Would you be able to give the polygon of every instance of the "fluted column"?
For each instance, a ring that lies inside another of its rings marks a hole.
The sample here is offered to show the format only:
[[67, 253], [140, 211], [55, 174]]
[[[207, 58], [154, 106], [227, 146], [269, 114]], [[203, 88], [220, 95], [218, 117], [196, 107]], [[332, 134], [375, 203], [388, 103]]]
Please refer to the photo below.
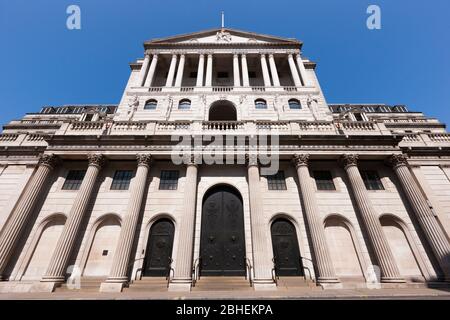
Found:
[[153, 54], [152, 62], [151, 62], [147, 77], [146, 78], [144, 86], [146, 87], [150, 87], [152, 84], [156, 69], [158, 60], [158, 56], [156, 53], [154, 56]]
[[408, 167], [407, 158], [404, 154], [391, 155], [390, 162], [400, 182], [421, 227], [430, 245], [445, 276], [447, 281], [450, 281], [450, 244], [448, 238], [438, 222], [410, 171]]
[[261, 65], [264, 82], [265, 87], [270, 87], [271, 85], [270, 77], [269, 74], [266, 59], [265, 54], [261, 54], [260, 61], [261, 59]]
[[191, 277], [193, 258], [193, 251], [196, 208], [197, 190], [198, 168], [194, 157], [192, 157], [187, 161], [186, 180], [184, 189], [183, 210], [182, 220], [179, 229], [179, 243], [176, 258], [176, 265], [174, 268], [175, 273], [171, 285], [171, 289], [189, 290], [191, 286]]
[[302, 200], [304, 207], [311, 238], [312, 245], [317, 268], [318, 276], [317, 280], [321, 283], [338, 283], [339, 279], [336, 275], [326, 239], [324, 227], [320, 217], [318, 206], [315, 197], [315, 189], [311, 183], [311, 179], [308, 167], [309, 155], [305, 154], [294, 155], [293, 161], [296, 167], [300, 186], [300, 191]]
[[308, 77], [306, 69], [304, 65], [300, 54], [297, 54], [296, 57], [297, 64], [300, 72], [300, 75], [303, 81], [304, 86], [312, 86], [312, 84]]
[[172, 87], [175, 71], [177, 60], [177, 55], [173, 53], [172, 57], [166, 82], [166, 87]]
[[113, 262], [109, 276], [106, 282], [117, 283], [121, 283], [122, 284], [128, 282], [128, 273], [130, 258], [138, 222], [145, 193], [146, 184], [151, 160], [151, 155], [147, 154], [138, 154], [137, 157], [138, 164], [135, 177], [130, 192], [130, 198], [128, 202], [127, 211], [121, 227], [117, 248], [113, 260]]
[[381, 270], [381, 282], [404, 282], [404, 280], [401, 276], [392, 252], [390, 248], [380, 222], [377, 214], [374, 209], [357, 166], [358, 155], [348, 154], [341, 157], [341, 162], [348, 176], [355, 199], [364, 224]]
[[292, 54], [288, 54], [288, 61], [291, 73], [294, 83], [296, 87], [301, 87], [302, 85], [293, 57], [293, 55]]
[[204, 70], [204, 54], [200, 54], [199, 56], [198, 69], [197, 74], [196, 87], [201, 87], [203, 86]]
[[259, 287], [270, 287], [274, 285], [273, 282], [271, 272], [273, 266], [271, 258], [268, 254], [268, 250], [270, 247], [268, 243], [268, 238], [270, 235], [264, 217], [260, 186], [260, 177], [259, 173], [258, 160], [256, 155], [247, 155], [249, 194], [251, 227], [253, 254], [253, 263], [255, 290]]
[[145, 77], [147, 73], [148, 66], [150, 61], [150, 55], [148, 54], [146, 54], [142, 65], [139, 74], [139, 83], [138, 81], [139, 86], [143, 86], [145, 81]]
[[234, 85], [236, 87], [240, 87], [240, 80], [239, 63], [239, 58], [238, 54], [234, 54], [233, 57], [233, 67]]
[[274, 56], [273, 54], [269, 54], [269, 61], [270, 69], [274, 86], [279, 87], [280, 85], [280, 83], [277, 69], [275, 61]]
[[241, 57], [242, 72], [243, 86], [245, 87], [249, 87], [250, 85], [249, 80], [248, 67], [247, 63], [246, 54], [242, 54]]
[[19, 199], [10, 217], [7, 221], [0, 233], [0, 279], [6, 267], [16, 245], [22, 234], [24, 228], [30, 221], [29, 219], [38, 201], [41, 196], [52, 170], [54, 169], [58, 161], [56, 156], [52, 154], [45, 154], [40, 157], [37, 170], [36, 171], [26, 187], [23, 194]]
[[213, 60], [213, 56], [212, 54], [208, 54], [207, 59], [207, 64], [206, 75], [205, 86], [207, 87], [211, 87], [212, 85], [212, 74]]
[[41, 280], [43, 282], [64, 282], [67, 265], [72, 253], [73, 248], [80, 230], [81, 224], [86, 212], [86, 209], [93, 193], [95, 184], [99, 173], [105, 161], [104, 156], [100, 154], [89, 154], [88, 159], [89, 165], [68, 217], [63, 229], [62, 233], [57, 243], [55, 251], [54, 251], [49, 265], [45, 274]]
[[184, 70], [185, 60], [185, 55], [181, 53], [180, 58], [175, 83], [175, 87], [180, 87], [182, 86], [182, 82]]

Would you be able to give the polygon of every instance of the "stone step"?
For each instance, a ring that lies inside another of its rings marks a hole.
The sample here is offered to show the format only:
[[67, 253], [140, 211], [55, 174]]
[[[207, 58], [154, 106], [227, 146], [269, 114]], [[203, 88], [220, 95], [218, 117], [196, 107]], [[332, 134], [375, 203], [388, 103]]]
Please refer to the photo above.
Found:
[[316, 283], [315, 283], [309, 279], [305, 279], [304, 277], [279, 277], [277, 281], [277, 286], [279, 289], [300, 288], [306, 288], [317, 289], [321, 289], [321, 287], [316, 285]]
[[96, 277], [82, 277], [80, 280], [80, 289], [72, 289], [65, 283], [61, 284], [61, 286], [55, 288], [55, 292], [65, 292], [69, 291], [84, 292], [84, 291], [88, 292], [99, 291], [101, 283], [105, 281], [107, 279], [103, 277], [102, 278]]
[[242, 291], [246, 291], [253, 290], [248, 281], [243, 277], [211, 277], [202, 277], [197, 281], [196, 286], [191, 289], [194, 291], [233, 291], [237, 290]]
[[163, 277], [143, 277], [142, 279], [131, 282], [128, 287], [124, 288], [124, 291], [129, 292], [142, 292], [153, 291], [151, 292], [160, 291], [167, 291], [167, 280]]

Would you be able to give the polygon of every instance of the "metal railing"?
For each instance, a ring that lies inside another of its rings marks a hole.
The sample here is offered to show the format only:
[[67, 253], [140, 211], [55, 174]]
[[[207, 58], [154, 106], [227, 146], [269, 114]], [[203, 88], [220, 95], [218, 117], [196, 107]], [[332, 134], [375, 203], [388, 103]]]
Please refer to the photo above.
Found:
[[[314, 268], [314, 264], [312, 260], [311, 259], [300, 256], [300, 262], [304, 270], [307, 270], [308, 272], [309, 277], [312, 282], [315, 283], [315, 279], [313, 279], [312, 274], [312, 273], [309, 267], [308, 267], [303, 264], [303, 260], [305, 260], [310, 261]], [[305, 280], [306, 282], [306, 278], [305, 276]]]
[[[134, 265], [136, 261], [142, 260], [146, 258], [144, 257], [136, 259], [135, 260], [131, 262], [128, 266], [128, 270], [132, 265]], [[137, 279], [137, 275], [140, 270], [141, 272], [143, 268], [141, 267], [139, 268], [137, 268], [135, 272], [134, 278], [133, 278], [135, 282]], [[142, 278], [142, 271], [140, 274], [139, 280], [143, 279]]]
[[245, 279], [249, 281], [250, 287], [253, 287], [253, 283], [252, 272], [253, 266], [252, 268], [251, 262], [249, 258], [245, 257], [246, 268], [247, 270], [246, 274]]
[[168, 287], [175, 272], [173, 267], [172, 266], [173, 259], [170, 256], [169, 258], [169, 262], [167, 274], [166, 276], [167, 286]]
[[200, 257], [199, 257], [194, 261], [193, 265], [192, 274], [192, 287], [195, 287], [197, 281], [200, 279], [201, 263], [202, 258]]
[[272, 258], [273, 266], [272, 270], [271, 271], [272, 279], [276, 285], [277, 286], [278, 286], [278, 282], [279, 276], [277, 274], [277, 269], [276, 262], [275, 258]]

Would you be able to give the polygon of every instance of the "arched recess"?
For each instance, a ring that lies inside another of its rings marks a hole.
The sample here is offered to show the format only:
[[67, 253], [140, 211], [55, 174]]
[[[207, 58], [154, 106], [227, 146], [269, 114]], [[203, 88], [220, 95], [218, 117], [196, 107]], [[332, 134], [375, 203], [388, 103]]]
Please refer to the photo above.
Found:
[[46, 271], [57, 243], [61, 235], [66, 219], [65, 215], [59, 213], [50, 216], [43, 220], [36, 231], [35, 236], [31, 244], [31, 252], [27, 260], [28, 261], [21, 280], [40, 280]]
[[111, 268], [121, 229], [121, 220], [116, 214], [108, 214], [107, 215], [100, 217], [93, 225], [89, 234], [87, 251], [83, 259], [84, 263], [83, 276], [90, 277], [104, 277], [108, 276]]
[[425, 264], [409, 230], [404, 222], [399, 218], [391, 214], [385, 214], [380, 217], [380, 221], [398, 267], [401, 275], [406, 279], [412, 281], [423, 281], [424, 277], [428, 277], [429, 274], [425, 266]]
[[367, 268], [363, 258], [361, 249], [352, 225], [345, 217], [337, 214], [330, 214], [324, 221], [325, 233], [331, 257], [336, 274], [341, 280], [348, 278], [358, 278], [362, 280], [365, 278], [365, 272]]
[[210, 108], [209, 109], [209, 113], [208, 120], [211, 121], [237, 121], [237, 112], [236, 108], [233, 103], [227, 100], [218, 100], [211, 104]]

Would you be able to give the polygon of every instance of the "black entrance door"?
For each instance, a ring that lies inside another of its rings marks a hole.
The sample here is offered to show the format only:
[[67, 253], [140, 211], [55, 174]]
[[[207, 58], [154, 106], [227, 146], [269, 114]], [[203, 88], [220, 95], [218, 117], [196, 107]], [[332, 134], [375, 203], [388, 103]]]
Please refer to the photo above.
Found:
[[278, 276], [303, 276], [303, 271], [302, 262], [300, 258], [299, 250], [295, 226], [287, 220], [283, 219], [279, 219], [274, 221], [271, 227], [271, 233], [275, 264], [275, 271]]
[[144, 276], [166, 276], [169, 270], [173, 244], [174, 230], [174, 225], [169, 219], [161, 219], [154, 223], [151, 228], [146, 251], [146, 257], [144, 263], [144, 268], [143, 272]]
[[203, 201], [200, 255], [202, 260], [201, 275], [206, 276], [245, 276], [245, 248], [244, 227], [242, 199], [238, 191], [231, 187], [227, 186], [218, 186], [209, 191], [205, 196]]

